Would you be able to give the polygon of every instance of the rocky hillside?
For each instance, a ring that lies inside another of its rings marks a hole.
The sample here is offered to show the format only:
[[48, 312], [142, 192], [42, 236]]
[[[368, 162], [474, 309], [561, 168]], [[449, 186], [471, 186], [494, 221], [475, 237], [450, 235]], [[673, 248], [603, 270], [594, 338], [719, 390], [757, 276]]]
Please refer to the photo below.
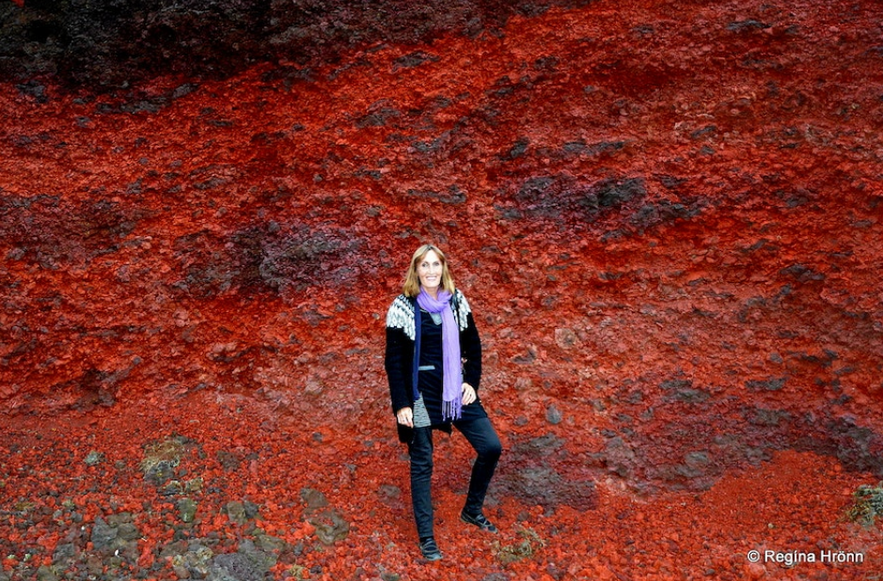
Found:
[[[883, 121], [883, 6], [876, 2], [610, 2], [341, 2], [23, 2], [0, 6], [0, 111], [0, 404], [0, 579], [480, 579], [864, 579], [883, 566], [876, 515], [883, 475], [883, 348], [881, 128]], [[460, 528], [457, 517], [468, 477], [468, 447], [457, 435], [437, 440], [436, 478], [442, 563], [417, 564], [404, 449], [396, 441], [382, 364], [384, 316], [414, 249], [429, 240], [447, 251], [456, 280], [474, 308], [486, 355], [481, 394], [506, 448], [487, 511], [504, 531], [497, 539]]]

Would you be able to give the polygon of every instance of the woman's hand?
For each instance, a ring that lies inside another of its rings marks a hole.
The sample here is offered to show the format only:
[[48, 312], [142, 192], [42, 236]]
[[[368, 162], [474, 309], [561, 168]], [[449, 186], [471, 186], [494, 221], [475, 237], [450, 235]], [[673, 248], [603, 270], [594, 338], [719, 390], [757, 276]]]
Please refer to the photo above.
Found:
[[467, 383], [462, 383], [462, 405], [468, 405], [476, 401], [477, 397], [475, 390], [472, 386]]
[[413, 412], [412, 408], [408, 407], [400, 408], [396, 413], [397, 422], [405, 426], [413, 428]]

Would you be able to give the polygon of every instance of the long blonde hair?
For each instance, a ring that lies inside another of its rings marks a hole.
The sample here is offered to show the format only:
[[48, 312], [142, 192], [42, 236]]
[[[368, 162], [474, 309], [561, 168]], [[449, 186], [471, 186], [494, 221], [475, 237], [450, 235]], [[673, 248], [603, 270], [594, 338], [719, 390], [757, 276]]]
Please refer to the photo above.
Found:
[[436, 246], [432, 244], [424, 244], [417, 249], [414, 254], [404, 280], [403, 293], [409, 297], [416, 297], [420, 292], [421, 288], [417, 269], [419, 265], [430, 251], [434, 251], [440, 259], [442, 266], [442, 271], [441, 288], [446, 291], [452, 294], [456, 291], [453, 278], [450, 272], [446, 258], [443, 252]]

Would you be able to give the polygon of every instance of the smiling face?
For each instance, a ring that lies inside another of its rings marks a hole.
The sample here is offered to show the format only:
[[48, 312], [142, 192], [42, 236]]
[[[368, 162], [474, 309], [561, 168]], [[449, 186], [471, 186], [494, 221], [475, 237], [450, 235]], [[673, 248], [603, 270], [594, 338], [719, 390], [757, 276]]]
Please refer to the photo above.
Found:
[[454, 280], [450, 272], [446, 257], [443, 251], [431, 244], [424, 244], [417, 249], [412, 256], [405, 278], [402, 289], [405, 296], [412, 298], [418, 296], [423, 288], [433, 297], [437, 299], [437, 292], [443, 290], [452, 294], [456, 291]]
[[443, 267], [442, 261], [435, 251], [430, 250], [417, 265], [417, 272], [420, 283], [423, 288], [428, 293], [435, 298], [437, 298], [437, 293], [442, 281]]

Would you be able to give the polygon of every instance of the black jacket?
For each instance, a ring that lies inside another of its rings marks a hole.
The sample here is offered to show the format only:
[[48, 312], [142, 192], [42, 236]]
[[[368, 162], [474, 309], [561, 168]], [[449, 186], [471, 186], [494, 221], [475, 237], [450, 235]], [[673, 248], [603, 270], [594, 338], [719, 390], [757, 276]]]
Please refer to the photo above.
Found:
[[[388, 311], [386, 321], [386, 340], [385, 367], [388, 379], [393, 413], [405, 407], [412, 407], [417, 396], [414, 383], [416, 377], [414, 362], [419, 360], [419, 353], [415, 352], [418, 341], [417, 333], [420, 311], [415, 297], [399, 295], [393, 302]], [[452, 298], [452, 308], [454, 317], [458, 324], [461, 355], [463, 362], [463, 381], [478, 391], [481, 377], [481, 343], [471, 310], [465, 296], [457, 289]]]

